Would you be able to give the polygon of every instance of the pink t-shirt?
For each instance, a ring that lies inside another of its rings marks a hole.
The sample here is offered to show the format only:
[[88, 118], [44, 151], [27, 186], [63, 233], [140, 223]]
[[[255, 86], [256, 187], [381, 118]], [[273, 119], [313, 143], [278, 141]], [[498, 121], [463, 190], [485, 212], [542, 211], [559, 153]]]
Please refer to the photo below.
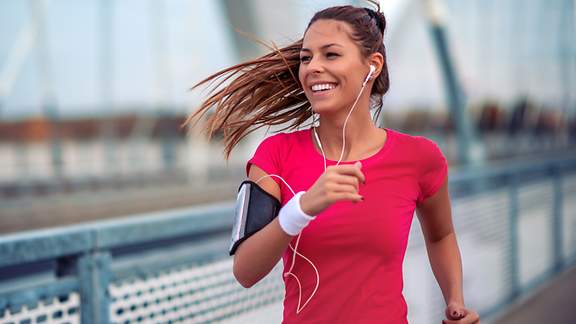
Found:
[[[366, 184], [360, 186], [360, 194], [364, 196], [364, 201], [356, 204], [346, 201], [335, 203], [318, 215], [302, 232], [298, 251], [314, 263], [319, 272], [320, 280], [317, 292], [304, 309], [297, 315], [299, 290], [297, 281], [291, 276], [284, 277], [285, 289], [283, 323], [387, 323], [396, 324], [407, 323], [407, 307], [402, 292], [403, 287], [402, 266], [413, 216], [417, 204], [434, 194], [446, 180], [448, 168], [446, 159], [437, 144], [423, 136], [413, 136], [386, 128], [387, 136], [384, 146], [375, 154], [361, 161]], [[251, 164], [255, 164], [267, 173], [279, 175], [297, 192], [306, 190], [313, 185], [324, 169], [323, 157], [314, 146], [311, 128], [290, 133], [281, 133], [270, 136], [262, 141], [246, 166], [247, 175]], [[316, 287], [316, 275], [312, 265], [297, 255], [293, 272], [298, 277], [302, 286], [302, 306]], [[280, 179], [272, 177], [280, 185], [282, 206], [292, 197], [292, 193]], [[291, 263], [292, 251], [288, 248], [283, 256], [284, 272], [288, 271]], [[335, 165], [336, 161], [327, 160], [327, 165]]]

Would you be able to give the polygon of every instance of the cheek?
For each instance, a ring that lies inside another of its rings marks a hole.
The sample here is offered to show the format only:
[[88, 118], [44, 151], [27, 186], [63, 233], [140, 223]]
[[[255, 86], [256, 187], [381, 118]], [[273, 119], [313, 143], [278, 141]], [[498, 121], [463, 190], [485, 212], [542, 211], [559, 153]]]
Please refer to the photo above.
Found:
[[347, 91], [351, 91], [353, 92], [359, 90], [363, 80], [361, 74], [357, 73], [358, 69], [357, 67], [356, 70], [352, 69], [348, 70], [348, 73], [346, 74], [344, 87], [345, 87]]
[[304, 83], [304, 72], [302, 66], [299, 66], [298, 73], [298, 78], [300, 82], [301, 85], [305, 84]]
[[308, 89], [305, 88], [304, 84], [305, 79], [304, 76], [305, 76], [304, 72], [302, 68], [299, 68], [298, 74], [298, 78], [300, 85], [300, 87], [304, 92], [307, 98], [309, 97]]

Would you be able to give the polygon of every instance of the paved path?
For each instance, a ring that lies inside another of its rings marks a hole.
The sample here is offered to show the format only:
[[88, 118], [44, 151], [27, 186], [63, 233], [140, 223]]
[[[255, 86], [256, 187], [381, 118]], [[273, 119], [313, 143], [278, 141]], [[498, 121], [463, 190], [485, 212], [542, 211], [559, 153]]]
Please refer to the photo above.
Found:
[[493, 324], [538, 324], [542, 323], [549, 324], [571, 324], [576, 323], [576, 267], [573, 267], [552, 280], [544, 287], [538, 290], [533, 294], [512, 306], [508, 312], [494, 321]]
[[5, 203], [0, 203], [0, 234], [20, 231], [59, 226], [103, 219], [127, 216], [136, 216], [142, 213], [188, 207], [195, 205], [212, 203], [235, 199], [237, 189], [240, 179], [234, 179], [225, 181], [218, 181], [208, 184], [166, 184], [141, 188], [132, 188], [128, 190], [103, 190], [92, 192], [87, 191], [71, 194], [61, 194], [48, 197], [33, 197]]

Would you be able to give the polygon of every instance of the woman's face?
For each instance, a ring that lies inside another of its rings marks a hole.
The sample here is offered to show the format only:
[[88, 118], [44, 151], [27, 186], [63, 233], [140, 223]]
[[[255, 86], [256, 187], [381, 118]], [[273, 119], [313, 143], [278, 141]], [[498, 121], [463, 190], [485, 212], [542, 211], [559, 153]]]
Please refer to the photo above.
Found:
[[[318, 20], [311, 25], [304, 36], [302, 49], [300, 53], [299, 79], [303, 87], [306, 96], [315, 112], [320, 113], [334, 112], [351, 106], [359, 93], [361, 86], [369, 71], [368, 65], [363, 59], [357, 43], [351, 39], [352, 27], [344, 22], [333, 20]], [[370, 88], [367, 84], [365, 91]]]

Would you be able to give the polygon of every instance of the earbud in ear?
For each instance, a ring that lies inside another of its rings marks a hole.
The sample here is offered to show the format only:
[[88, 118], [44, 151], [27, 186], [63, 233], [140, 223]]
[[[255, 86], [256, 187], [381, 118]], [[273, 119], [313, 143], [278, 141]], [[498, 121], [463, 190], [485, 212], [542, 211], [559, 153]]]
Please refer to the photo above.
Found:
[[370, 65], [370, 70], [364, 82], [365, 85], [370, 79], [372, 75], [376, 69], [377, 68], [373, 65]]

